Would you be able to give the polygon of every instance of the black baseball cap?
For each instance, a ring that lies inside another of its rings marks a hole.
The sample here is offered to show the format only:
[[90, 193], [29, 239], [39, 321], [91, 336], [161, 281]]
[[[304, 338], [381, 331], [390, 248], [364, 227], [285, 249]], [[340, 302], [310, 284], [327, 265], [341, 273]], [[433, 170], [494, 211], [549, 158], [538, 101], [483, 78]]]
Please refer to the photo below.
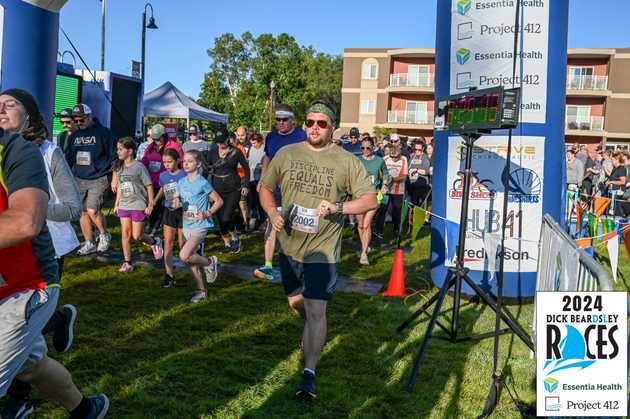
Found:
[[73, 114], [73, 110], [70, 108], [66, 108], [62, 110], [56, 115], [59, 118], [72, 118]]
[[191, 134], [199, 134], [199, 129], [197, 125], [191, 125], [188, 130], [188, 133]]
[[91, 116], [92, 112], [91, 108], [88, 105], [84, 104], [78, 104], [72, 108], [72, 116], [75, 117]]
[[218, 128], [214, 135], [213, 141], [216, 143], [225, 143], [227, 142], [230, 135], [230, 134], [226, 129], [221, 127], [222, 128]]

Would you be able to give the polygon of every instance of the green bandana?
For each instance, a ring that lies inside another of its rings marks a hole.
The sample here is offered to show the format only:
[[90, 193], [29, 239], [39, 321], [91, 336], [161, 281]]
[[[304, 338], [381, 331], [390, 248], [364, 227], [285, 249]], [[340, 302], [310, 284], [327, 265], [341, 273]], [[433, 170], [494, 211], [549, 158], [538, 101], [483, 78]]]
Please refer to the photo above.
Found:
[[334, 124], [335, 120], [335, 114], [333, 110], [328, 106], [322, 103], [316, 103], [309, 107], [307, 111], [307, 115], [311, 113], [320, 113], [324, 114], [329, 117], [332, 121]]

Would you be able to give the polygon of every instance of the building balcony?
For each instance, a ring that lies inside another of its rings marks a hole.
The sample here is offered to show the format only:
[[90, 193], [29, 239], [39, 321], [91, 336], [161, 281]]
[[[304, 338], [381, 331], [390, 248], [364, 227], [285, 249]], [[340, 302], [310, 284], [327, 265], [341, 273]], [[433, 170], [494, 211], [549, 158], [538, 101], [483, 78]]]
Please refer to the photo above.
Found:
[[571, 116], [566, 116], [565, 133], [568, 135], [599, 136], [604, 136], [604, 116], [591, 116], [590, 118], [586, 118]]
[[394, 92], [434, 92], [434, 74], [428, 73], [419, 74], [409, 73], [395, 73], [390, 75], [390, 81], [388, 90]]
[[393, 111], [389, 110], [388, 115], [387, 124], [380, 124], [384, 127], [391, 128], [418, 129], [429, 130], [433, 130], [434, 120], [433, 112], [427, 111]]
[[608, 89], [608, 76], [594, 76], [590, 75], [576, 76], [574, 75], [567, 78], [567, 92], [569, 95], [586, 96], [609, 96], [610, 92]]

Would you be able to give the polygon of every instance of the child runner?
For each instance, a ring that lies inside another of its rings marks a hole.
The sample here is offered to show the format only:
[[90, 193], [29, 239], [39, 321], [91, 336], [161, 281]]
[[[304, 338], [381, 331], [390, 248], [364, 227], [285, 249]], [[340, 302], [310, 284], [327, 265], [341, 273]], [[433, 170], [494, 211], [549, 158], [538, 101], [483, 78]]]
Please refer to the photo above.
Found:
[[[207, 299], [207, 294], [200, 269], [204, 270], [207, 282], [211, 283], [216, 280], [218, 272], [218, 264], [216, 256], [204, 257], [196, 253], [198, 248], [203, 242], [209, 229], [213, 227], [212, 217], [223, 204], [221, 197], [201, 174], [202, 170], [202, 154], [196, 150], [192, 150], [184, 154], [183, 166], [187, 176], [178, 181], [177, 188], [178, 197], [174, 198], [172, 204], [173, 208], [183, 208], [183, 235], [186, 241], [180, 251], [180, 259], [191, 266], [191, 270], [195, 279], [197, 288], [190, 301], [192, 303], [197, 303]], [[210, 198], [214, 202], [210, 207]]]
[[121, 232], [124, 261], [119, 271], [125, 273], [133, 272], [131, 256], [131, 238], [151, 246], [155, 259], [160, 260], [163, 255], [162, 243], [159, 237], [153, 238], [143, 233], [144, 220], [153, 211], [154, 197], [152, 184], [147, 170], [143, 164], [134, 159], [136, 144], [132, 137], [124, 137], [118, 141], [117, 146], [118, 161], [113, 164], [119, 182], [117, 190], [114, 210], [121, 222]]
[[166, 171], [162, 172], [159, 177], [159, 183], [161, 187], [156, 196], [157, 201], [164, 195], [164, 209], [162, 221], [164, 236], [164, 263], [166, 271], [162, 288], [168, 288], [175, 284], [175, 280], [173, 272], [173, 248], [175, 239], [177, 239], [180, 251], [183, 246], [182, 221], [182, 208], [173, 209], [173, 199], [177, 197], [177, 187], [178, 181], [186, 176], [186, 173], [180, 169], [178, 152], [173, 149], [165, 149], [162, 158]]

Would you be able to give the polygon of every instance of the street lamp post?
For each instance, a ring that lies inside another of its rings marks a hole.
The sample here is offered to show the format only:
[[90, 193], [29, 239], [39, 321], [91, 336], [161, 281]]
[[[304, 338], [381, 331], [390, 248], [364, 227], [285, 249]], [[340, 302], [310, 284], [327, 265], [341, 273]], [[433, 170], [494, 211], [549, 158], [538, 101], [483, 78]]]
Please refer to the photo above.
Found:
[[[141, 64], [141, 78], [143, 81], [143, 85], [144, 87], [145, 75], [145, 66], [146, 34], [146, 29], [159, 29], [155, 22], [154, 14], [152, 5], [150, 3], [146, 3], [144, 9], [142, 16], [142, 41]], [[147, 8], [150, 8], [151, 14], [148, 24], [146, 19], [147, 17]]]
[[272, 128], [273, 114], [275, 106], [275, 83], [272, 79], [270, 83], [270, 84], [269, 111], [269, 116], [268, 129], [270, 132]]
[[102, 4], [102, 8], [101, 10], [102, 14], [101, 25], [101, 71], [105, 71], [105, 49], [106, 25], [105, 27], [106, 21], [106, 0], [100, 0]]

